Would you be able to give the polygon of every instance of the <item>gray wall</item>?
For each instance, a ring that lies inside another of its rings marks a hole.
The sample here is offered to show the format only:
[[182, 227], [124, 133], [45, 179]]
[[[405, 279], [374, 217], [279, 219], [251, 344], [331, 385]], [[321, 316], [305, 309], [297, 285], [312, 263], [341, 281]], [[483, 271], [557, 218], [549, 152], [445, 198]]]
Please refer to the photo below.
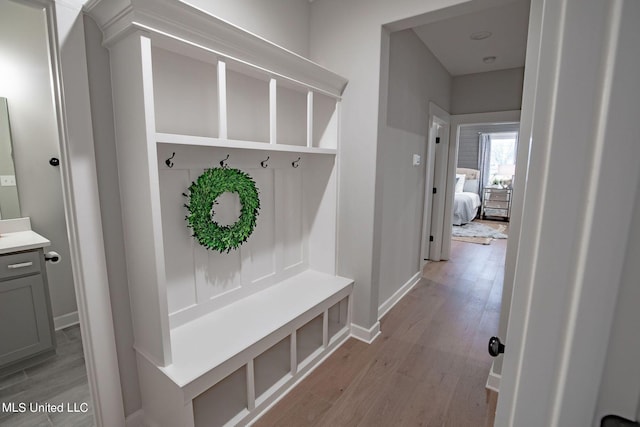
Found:
[[451, 114], [460, 114], [520, 110], [522, 99], [522, 90], [524, 74], [524, 67], [504, 70], [458, 76], [453, 78], [451, 96]]
[[62, 195], [62, 183], [59, 169], [49, 165], [49, 157], [60, 157], [58, 130], [52, 93], [46, 25], [43, 10], [12, 2], [2, 1], [0, 8], [0, 94], [8, 99], [17, 183], [22, 216], [30, 217], [33, 229], [52, 242], [50, 249], [61, 253], [61, 263], [54, 265], [48, 264], [47, 268], [53, 315], [57, 317], [77, 312], [75, 293], [70, 260], [68, 240]]
[[458, 167], [467, 168], [478, 169], [478, 155], [479, 133], [502, 132], [519, 132], [519, 122], [512, 124], [480, 124], [464, 125], [460, 127], [458, 154]]
[[459, 2], [452, 0], [435, 1], [409, 0], [384, 1], [380, 0], [323, 0], [311, 2], [310, 55], [311, 59], [348, 78], [349, 82], [342, 100], [340, 132], [341, 138], [339, 170], [340, 176], [338, 250], [340, 254], [338, 261], [338, 274], [355, 279], [353, 314], [353, 323], [373, 332], [378, 322], [379, 294], [376, 257], [385, 243], [375, 230], [379, 230], [383, 221], [376, 194], [382, 191], [382, 186], [377, 182], [378, 148], [380, 117], [381, 90], [387, 86], [381, 84], [381, 72], [384, 68], [381, 63], [383, 25], [393, 23], [395, 31], [415, 26], [416, 22], [408, 24], [404, 19], [421, 15], [439, 9], [430, 19], [441, 19], [472, 9], [473, 5], [469, 2], [448, 8]]
[[[426, 142], [428, 132], [429, 100], [447, 111], [450, 106], [451, 76], [437, 59], [411, 29], [382, 35], [389, 38], [388, 88], [384, 87], [387, 72], [381, 71], [380, 119], [382, 124], [379, 130], [377, 173], [376, 179], [379, 187], [375, 208], [380, 211], [381, 221], [375, 232], [382, 239], [377, 263], [379, 283], [379, 305], [381, 305], [418, 272], [420, 267], [420, 252], [424, 199]], [[412, 154], [419, 154], [423, 160], [419, 167], [412, 166]]]
[[306, 0], [188, 0], [184, 2], [191, 4], [242, 28], [305, 57], [309, 55], [309, 24], [310, 2]]

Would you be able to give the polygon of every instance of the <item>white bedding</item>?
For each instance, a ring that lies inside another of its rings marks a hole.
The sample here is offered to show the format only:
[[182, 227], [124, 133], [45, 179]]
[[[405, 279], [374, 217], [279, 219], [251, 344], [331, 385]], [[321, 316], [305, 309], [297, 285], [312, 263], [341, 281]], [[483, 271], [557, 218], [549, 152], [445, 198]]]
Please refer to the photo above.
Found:
[[470, 192], [459, 192], [455, 193], [453, 214], [453, 225], [462, 225], [471, 222], [476, 216], [478, 207], [480, 206], [480, 199], [478, 194]]

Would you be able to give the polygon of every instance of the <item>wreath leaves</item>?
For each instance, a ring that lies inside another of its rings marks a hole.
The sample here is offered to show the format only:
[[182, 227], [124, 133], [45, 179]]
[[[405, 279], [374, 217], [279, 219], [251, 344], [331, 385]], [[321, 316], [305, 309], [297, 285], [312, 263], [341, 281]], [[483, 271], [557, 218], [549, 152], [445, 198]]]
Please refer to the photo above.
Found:
[[[193, 231], [193, 235], [202, 246], [223, 253], [229, 253], [231, 249], [236, 249], [248, 239], [255, 227], [260, 207], [259, 193], [255, 183], [251, 176], [244, 172], [237, 169], [225, 168], [213, 168], [207, 170], [192, 183], [188, 190], [189, 204], [184, 206], [190, 211], [186, 218], [188, 225]], [[226, 226], [219, 225], [211, 217], [216, 199], [225, 192], [238, 193], [241, 205], [240, 217], [234, 224]]]

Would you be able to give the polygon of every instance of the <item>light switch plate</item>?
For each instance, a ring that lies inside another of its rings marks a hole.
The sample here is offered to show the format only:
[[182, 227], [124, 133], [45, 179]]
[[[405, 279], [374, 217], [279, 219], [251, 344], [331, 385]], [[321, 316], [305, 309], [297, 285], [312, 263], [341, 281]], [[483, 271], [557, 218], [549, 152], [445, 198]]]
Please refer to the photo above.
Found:
[[15, 175], [1, 175], [0, 178], [0, 186], [16, 186], [16, 182]]
[[417, 154], [414, 154], [413, 157], [413, 166], [419, 166], [421, 163], [421, 156]]

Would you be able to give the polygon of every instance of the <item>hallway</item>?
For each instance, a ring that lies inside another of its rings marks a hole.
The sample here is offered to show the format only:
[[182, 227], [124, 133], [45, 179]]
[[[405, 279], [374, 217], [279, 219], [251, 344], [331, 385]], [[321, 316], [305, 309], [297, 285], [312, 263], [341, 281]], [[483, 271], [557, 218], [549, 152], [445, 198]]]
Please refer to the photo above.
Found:
[[381, 321], [382, 334], [370, 345], [351, 339], [330, 356], [325, 362], [253, 425], [258, 426], [437, 426], [473, 427], [493, 425], [496, 394], [486, 392], [485, 386], [492, 360], [487, 351], [487, 339], [497, 333], [507, 240], [495, 240], [489, 246], [452, 241], [451, 261], [426, 264], [422, 280]]

